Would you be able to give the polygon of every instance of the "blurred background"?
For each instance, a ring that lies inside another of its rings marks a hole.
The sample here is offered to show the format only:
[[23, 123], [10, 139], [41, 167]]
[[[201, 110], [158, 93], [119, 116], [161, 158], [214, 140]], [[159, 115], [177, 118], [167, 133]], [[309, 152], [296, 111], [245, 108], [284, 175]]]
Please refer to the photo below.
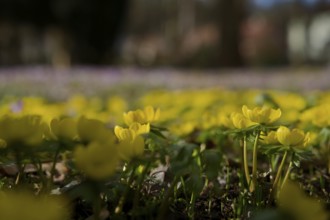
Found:
[[28, 0], [1, 0], [0, 13], [0, 67], [17, 66], [45, 65], [55, 67], [69, 67], [77, 65], [88, 65], [95, 66], [104, 65], [150, 67], [168, 66], [194, 68], [263, 67], [308, 65], [313, 66], [330, 66], [330, 0]]

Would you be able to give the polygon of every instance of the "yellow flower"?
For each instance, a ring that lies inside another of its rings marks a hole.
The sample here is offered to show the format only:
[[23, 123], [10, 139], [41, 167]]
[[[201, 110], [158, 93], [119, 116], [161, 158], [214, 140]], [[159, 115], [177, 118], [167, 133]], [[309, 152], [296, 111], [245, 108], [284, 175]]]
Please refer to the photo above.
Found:
[[50, 134], [53, 139], [74, 139], [78, 134], [77, 127], [77, 123], [74, 119], [70, 118], [65, 118], [60, 120], [58, 119], [53, 119], [50, 124], [51, 132]]
[[330, 126], [330, 116], [329, 118], [330, 110], [330, 105], [328, 104], [323, 104], [325, 105], [321, 105], [315, 108], [314, 117], [312, 121], [313, 124], [317, 126], [323, 128], [321, 127], [326, 127]]
[[142, 134], [141, 132], [145, 133], [149, 128], [149, 124], [145, 125], [134, 125], [139, 128], [139, 130], [135, 130], [131, 128], [123, 128], [119, 126], [115, 126], [115, 134], [119, 140], [120, 141], [119, 146], [119, 153], [121, 157], [125, 160], [128, 160], [132, 158], [132, 157], [136, 157], [142, 155], [144, 151], [144, 139], [138, 134]]
[[284, 126], [280, 126], [277, 131], [276, 133], [278, 141], [282, 144], [286, 146], [301, 148], [306, 147], [309, 142], [310, 138], [309, 137], [309, 133], [305, 134], [304, 131], [303, 131], [299, 129], [294, 129], [290, 130], [290, 129]]
[[118, 147], [119, 154], [122, 159], [127, 161], [131, 159], [132, 158], [141, 156], [144, 152], [144, 147], [145, 145], [144, 140], [141, 136], [137, 136], [133, 139], [125, 139], [121, 141], [120, 142]]
[[144, 114], [142, 110], [139, 109], [135, 111], [129, 111], [128, 113], [124, 113], [123, 115], [125, 124], [128, 125], [129, 125], [135, 122], [142, 123], [146, 122]]
[[233, 128], [234, 127], [232, 119], [229, 117], [224, 115], [220, 115], [222, 116], [219, 116], [219, 120], [220, 124], [224, 126], [225, 127], [229, 128]]
[[290, 92], [278, 91], [273, 91], [275, 92], [271, 92], [271, 96], [274, 100], [276, 104], [277, 103], [281, 109], [290, 110], [290, 109], [293, 110], [299, 111], [305, 108], [307, 104], [307, 102], [301, 94], [298, 94]]
[[274, 122], [281, 117], [281, 110], [279, 109], [276, 110], [271, 108], [267, 106], [260, 107], [256, 107], [252, 109], [250, 109], [245, 105], [243, 105], [242, 109], [243, 115], [253, 122], [261, 124], [270, 124]]
[[125, 140], [132, 141], [139, 135], [149, 133], [150, 131], [150, 124], [146, 124], [142, 125], [138, 123], [134, 123], [130, 125], [129, 128], [124, 128], [119, 126], [115, 126], [114, 131], [115, 134], [117, 138], [121, 141]]
[[261, 143], [269, 145], [274, 144], [275, 144], [279, 143], [277, 137], [277, 132], [275, 131], [270, 131], [270, 133], [269, 131], [267, 135], [266, 135], [262, 132], [260, 136], [260, 139]]
[[128, 126], [135, 122], [142, 124], [150, 123], [159, 120], [160, 110], [158, 109], [155, 110], [152, 106], [146, 106], [143, 111], [139, 109], [135, 111], [129, 111], [128, 113], [124, 113], [124, 121]]
[[119, 157], [117, 149], [117, 145], [115, 143], [95, 141], [91, 141], [87, 146], [78, 145], [74, 151], [75, 164], [78, 168], [86, 174], [89, 178], [97, 180], [102, 180], [110, 176], [114, 173], [119, 162]]
[[314, 131], [310, 131], [309, 133], [308, 131], [309, 136], [309, 140], [308, 143], [312, 145], [314, 145], [318, 144], [319, 133], [318, 133]]
[[187, 135], [193, 132], [197, 125], [196, 126], [196, 122], [192, 121], [189, 121], [185, 122], [180, 122], [173, 124], [169, 128], [170, 132], [172, 132], [174, 134], [181, 136]]
[[107, 108], [109, 111], [110, 112], [116, 114], [124, 112], [127, 108], [127, 104], [125, 100], [121, 97], [117, 96], [112, 96], [114, 97], [109, 98], [107, 102]]
[[70, 211], [68, 208], [68, 202], [61, 197], [57, 196], [48, 196], [44, 195], [36, 196], [32, 194], [27, 192], [13, 191], [8, 191], [4, 192], [0, 192], [0, 219], [5, 220], [67, 220], [71, 219], [70, 215]]
[[230, 117], [233, 125], [234, 125], [235, 128], [241, 129], [249, 127], [255, 124], [257, 124], [251, 121], [247, 118], [242, 115], [243, 114], [238, 113], [234, 113], [236, 112], [232, 113]]
[[305, 220], [315, 220], [313, 219], [321, 220], [325, 220], [329, 218], [328, 214], [324, 208], [323, 209], [323, 204], [312, 198], [310, 198], [304, 194], [302, 190], [298, 186], [288, 180], [280, 192], [279, 196], [278, 201], [279, 208], [291, 215], [294, 219]]
[[24, 144], [28, 146], [35, 146], [39, 145], [42, 141], [43, 135], [43, 125], [39, 116], [29, 115], [20, 117], [6, 116], [0, 119], [0, 139], [4, 140], [7, 144], [7, 146], [18, 144]]
[[135, 131], [136, 134], [138, 135], [148, 133], [150, 132], [150, 126], [149, 122], [148, 124], [143, 124], [143, 125], [139, 123], [135, 123], [137, 122], [133, 123], [129, 126], [129, 129]]
[[1, 139], [0, 140], [0, 149], [3, 148], [5, 148], [7, 145], [5, 141]]
[[77, 124], [77, 129], [80, 140], [84, 142], [99, 141], [108, 141], [113, 142], [115, 139], [113, 134], [110, 129], [108, 129], [104, 123], [98, 120], [94, 119], [87, 119], [84, 117], [80, 117]]
[[160, 110], [159, 108], [155, 109], [151, 106], [147, 106], [144, 108], [144, 112], [147, 122], [151, 122], [156, 121], [159, 119], [160, 114]]
[[128, 141], [133, 141], [137, 135], [135, 131], [127, 128], [123, 128], [119, 126], [115, 126], [114, 130], [115, 134], [119, 141], [127, 140]]

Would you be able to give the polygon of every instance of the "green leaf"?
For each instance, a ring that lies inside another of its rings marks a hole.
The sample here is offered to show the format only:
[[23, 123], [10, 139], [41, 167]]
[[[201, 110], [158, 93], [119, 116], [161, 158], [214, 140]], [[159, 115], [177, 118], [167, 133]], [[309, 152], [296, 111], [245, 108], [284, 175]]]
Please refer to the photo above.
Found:
[[152, 129], [152, 127], [150, 132], [164, 139], [166, 139], [166, 138], [162, 133], [160, 130]]
[[262, 152], [264, 154], [268, 155], [268, 156], [281, 153], [288, 150], [288, 147], [286, 147], [282, 145], [261, 145], [259, 148], [260, 152]]
[[165, 127], [163, 127], [152, 125], [150, 125], [152, 131], [153, 130], [163, 131], [167, 131], [169, 130]]
[[209, 179], [214, 179], [218, 177], [218, 174], [221, 168], [221, 166], [222, 156], [220, 151], [215, 149], [209, 149], [211, 150], [206, 150], [202, 153], [201, 158], [202, 158], [202, 162], [205, 174], [208, 178]]

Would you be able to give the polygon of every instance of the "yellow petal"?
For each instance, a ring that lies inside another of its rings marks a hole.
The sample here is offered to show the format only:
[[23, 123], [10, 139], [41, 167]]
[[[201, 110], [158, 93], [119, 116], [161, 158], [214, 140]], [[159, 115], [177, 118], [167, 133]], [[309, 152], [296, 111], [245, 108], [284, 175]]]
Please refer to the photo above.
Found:
[[277, 131], [277, 135], [278, 141], [282, 144], [286, 146], [296, 147], [300, 147], [304, 145], [305, 135], [303, 131], [299, 129], [295, 129], [291, 130], [288, 128], [284, 126], [280, 126]]
[[234, 126], [234, 127], [239, 129], [246, 128], [255, 124], [256, 123], [251, 122], [248, 118], [244, 117], [242, 114], [238, 113], [232, 113], [231, 115], [231, 119]]
[[147, 124], [143, 124], [143, 125], [139, 123], [135, 122], [136, 123], [132, 123], [129, 127], [129, 129], [133, 130], [137, 135], [143, 134], [145, 133], [149, 133], [150, 129], [150, 125], [149, 123]]
[[134, 121], [134, 113], [131, 111], [127, 113], [123, 113], [123, 116], [125, 124], [128, 125], [132, 124]]
[[122, 159], [127, 161], [133, 158], [133, 157], [137, 157], [142, 155], [144, 151], [144, 139], [140, 136], [139, 136], [135, 138], [133, 142], [131, 141], [126, 141], [128, 140], [121, 141], [118, 147], [119, 154]]
[[274, 144], [278, 143], [277, 134], [276, 136], [276, 131], [271, 131], [266, 135], [265, 135], [262, 133], [260, 137], [261, 138], [261, 142], [265, 144]]
[[161, 109], [157, 108], [154, 115], [154, 119], [152, 120], [156, 121], [159, 120], [160, 114], [160, 110]]
[[316, 219], [321, 220], [325, 220], [329, 218], [328, 214], [324, 208], [322, 203], [316, 200], [305, 195], [303, 191], [299, 187], [299, 186], [289, 181], [287, 181], [284, 186], [279, 195], [278, 202], [279, 208], [284, 211], [291, 215], [294, 219], [305, 220], [312, 220]]
[[256, 107], [252, 109], [250, 109], [245, 105], [243, 105], [242, 110], [244, 116], [253, 122], [261, 124], [268, 124], [272, 123], [278, 119], [281, 115], [281, 110], [279, 109], [276, 110], [271, 108], [267, 106], [260, 107]]
[[150, 122], [150, 120], [151, 122], [154, 118], [155, 113], [153, 107], [151, 106], [147, 106], [144, 108], [144, 112], [146, 120]]
[[291, 142], [291, 145], [298, 145], [303, 144], [303, 141], [305, 137], [305, 135], [303, 131], [298, 129], [293, 129], [291, 132], [290, 138]]
[[77, 125], [75, 120], [70, 118], [65, 118], [61, 120], [55, 119], [53, 119], [50, 124], [52, 133], [58, 138], [71, 139], [73, 139], [76, 135], [77, 137]]
[[88, 119], [84, 117], [80, 117], [78, 121], [77, 128], [79, 136], [83, 141], [91, 141], [99, 139], [106, 138], [107, 133], [111, 133], [112, 132], [107, 131], [106, 127], [104, 123], [98, 120], [94, 119]]
[[247, 108], [249, 107], [245, 106], [247, 105], [243, 105], [242, 110], [244, 116], [248, 118], [249, 118], [249, 113], [251, 110]]
[[283, 126], [280, 126], [277, 130], [277, 138], [280, 143], [286, 146], [289, 146], [290, 144], [289, 138], [290, 132], [290, 131], [287, 127]]
[[114, 131], [115, 134], [118, 139], [121, 140], [121, 133], [123, 129], [123, 128], [119, 126], [115, 126]]

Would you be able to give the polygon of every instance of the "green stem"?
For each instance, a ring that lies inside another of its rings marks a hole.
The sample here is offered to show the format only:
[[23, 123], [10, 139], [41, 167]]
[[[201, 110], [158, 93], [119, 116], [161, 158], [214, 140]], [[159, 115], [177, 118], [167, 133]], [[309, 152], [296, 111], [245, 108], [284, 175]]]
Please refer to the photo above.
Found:
[[257, 154], [258, 140], [260, 135], [260, 131], [257, 131], [257, 134], [255, 138], [253, 149], [253, 161], [252, 174], [252, 178], [253, 187], [254, 188], [250, 187], [250, 192], [253, 192], [254, 191], [257, 184]]
[[24, 176], [25, 164], [24, 166], [22, 162], [22, 158], [21, 154], [18, 149], [15, 149], [14, 153], [15, 153], [16, 166], [17, 166], [18, 171], [15, 181], [15, 185], [18, 185], [21, 181], [22, 178], [24, 181]]
[[244, 135], [243, 144], [243, 157], [244, 171], [246, 180], [249, 187], [253, 189], [252, 191], [254, 191], [254, 186], [252, 182], [251, 181], [248, 165], [247, 154], [247, 144], [246, 137], [247, 139], [246, 135]]
[[171, 184], [169, 189], [167, 191], [164, 198], [163, 199], [160, 208], [157, 220], [161, 220], [165, 219], [165, 215], [167, 211], [168, 207], [170, 203], [170, 198], [173, 193], [176, 186], [179, 178], [176, 176], [175, 176]]
[[[41, 181], [41, 188], [42, 186], [41, 191], [49, 190], [48, 189], [48, 187], [46, 190], [47, 183], [47, 179], [46, 181], [45, 176], [42, 169], [42, 161], [41, 163], [40, 159], [34, 159], [37, 158], [32, 156], [31, 161], [32, 161], [34, 166], [37, 168], [37, 172]], [[46, 192], [49, 193], [49, 191]]]
[[193, 219], [191, 220], [195, 219], [195, 206], [194, 208], [196, 199], [196, 193], [193, 191], [191, 195], [190, 205], [189, 210], [189, 215], [190, 219]]
[[99, 195], [97, 199], [96, 200], [95, 202], [94, 200], [93, 212], [94, 210], [94, 220], [98, 220], [102, 219], [100, 217], [101, 209], [101, 205], [102, 201]]
[[142, 184], [149, 169], [151, 165], [151, 161], [149, 161], [142, 172], [138, 182], [138, 185], [134, 195], [133, 206], [132, 210], [136, 210], [137, 207], [139, 202], [139, 195], [143, 184]]
[[292, 168], [292, 164], [293, 164], [292, 160], [291, 160], [288, 167], [284, 178], [282, 182], [280, 190], [281, 189], [282, 189], [286, 182], [289, 176], [290, 172]]
[[15, 181], [15, 185], [18, 185], [20, 180], [21, 172], [19, 171], [16, 176]]
[[135, 171], [137, 167], [135, 166], [134, 166], [131, 172], [131, 174], [129, 178], [127, 183], [126, 188], [118, 203], [117, 207], [115, 209], [115, 213], [117, 214], [121, 214], [122, 210], [124, 204], [129, 191], [131, 185], [134, 179]]
[[55, 174], [57, 159], [59, 155], [60, 151], [60, 147], [58, 147], [55, 153], [54, 157], [53, 162], [50, 173], [50, 177], [47, 183], [47, 187], [49, 191], [53, 182], [53, 179]]
[[327, 146], [327, 153], [328, 159], [327, 157], [328, 161], [328, 174], [330, 174], [330, 141], [328, 141]]
[[288, 151], [285, 151], [284, 156], [283, 154], [282, 160], [278, 169], [275, 179], [273, 183], [272, 190], [272, 192], [276, 190], [278, 182], [280, 178], [282, 172], [283, 166], [285, 162], [287, 157]]
[[270, 162], [271, 166], [271, 170], [272, 172], [275, 171], [279, 161], [280, 157], [280, 155], [271, 155], [271, 161]]

